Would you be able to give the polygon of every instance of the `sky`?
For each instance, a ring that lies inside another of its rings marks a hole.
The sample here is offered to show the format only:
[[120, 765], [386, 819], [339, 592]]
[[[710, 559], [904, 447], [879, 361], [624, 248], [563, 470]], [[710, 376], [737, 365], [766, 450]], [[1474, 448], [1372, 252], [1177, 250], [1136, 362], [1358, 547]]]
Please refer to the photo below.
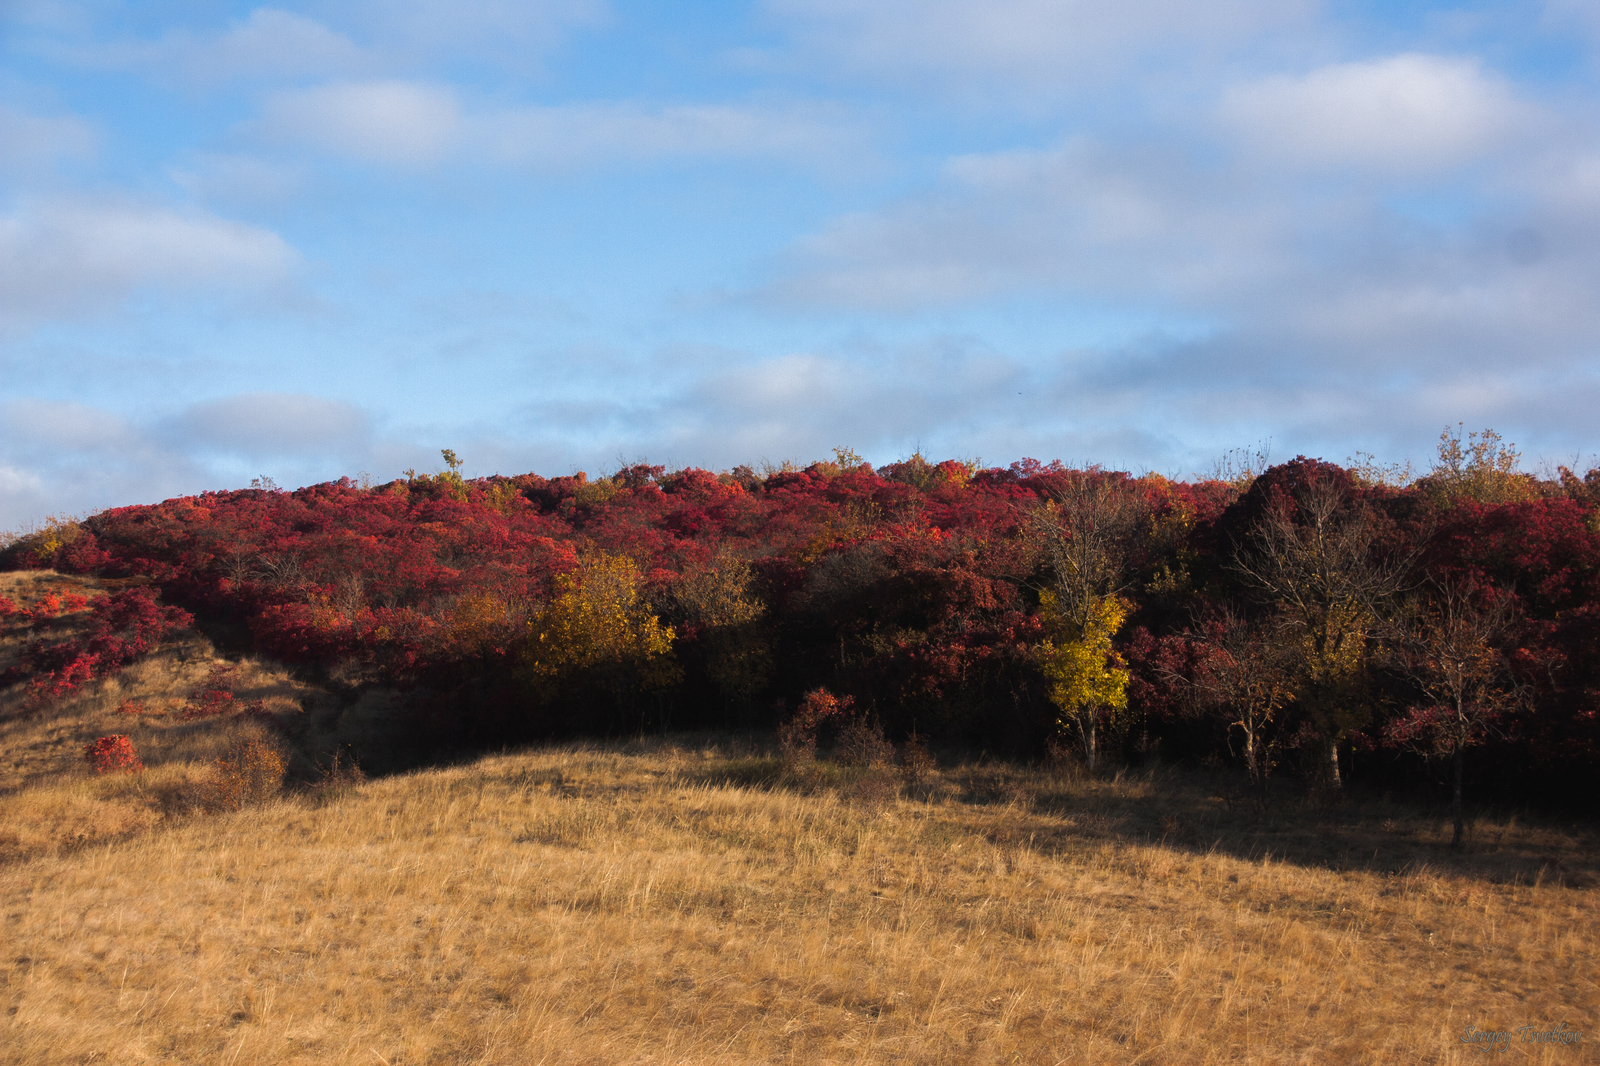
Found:
[[441, 447], [460, 453], [467, 475], [604, 473], [634, 462], [714, 468], [818, 459], [847, 446], [878, 465], [920, 452], [1003, 465], [1027, 456], [1189, 478], [1237, 451], [1345, 462], [1360, 451], [1426, 469], [1444, 427], [1495, 428], [1535, 468], [1600, 462], [1600, 5], [1587, 0], [1351, 0], [713, 0], [692, 4], [603, 0], [327, 0], [301, 4], [0, 0], [0, 529], [271, 478], [282, 486], [439, 468]]

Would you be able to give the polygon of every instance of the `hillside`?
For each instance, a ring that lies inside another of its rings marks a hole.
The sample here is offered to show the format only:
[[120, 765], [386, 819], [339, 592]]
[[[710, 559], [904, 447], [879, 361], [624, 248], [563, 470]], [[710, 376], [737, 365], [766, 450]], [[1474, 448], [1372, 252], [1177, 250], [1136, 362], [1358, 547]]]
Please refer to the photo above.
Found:
[[[1463, 1063], [1482, 1061], [1465, 1031], [1590, 1030], [1600, 1007], [1595, 834], [1511, 821], [1479, 822], [1469, 855], [1450, 855], [1446, 823], [1373, 800], [1335, 815], [1286, 803], [1265, 819], [1229, 809], [1213, 778], [1162, 770], [1102, 782], [988, 765], [949, 765], [903, 796], [867, 771], [833, 767], [808, 789], [784, 784], [780, 762], [730, 738], [679, 735], [639, 744], [535, 749], [174, 822], [142, 836], [0, 867], [7, 949], [0, 970], [7, 1015], [0, 1062], [520, 1063], [997, 1062]], [[1587, 1057], [1573, 1045], [1519, 1045], [1517, 1061], [1571, 1064]]]
[[[114, 674], [156, 638], [161, 612], [181, 609], [232, 658], [255, 653], [285, 664], [347, 709], [366, 699], [383, 724], [346, 751], [374, 772], [535, 740], [687, 729], [774, 729], [818, 691], [878, 723], [896, 743], [914, 732], [936, 744], [1030, 759], [1063, 745], [1088, 762], [1136, 763], [1158, 749], [1167, 761], [1226, 761], [1264, 781], [1274, 773], [1337, 786], [1345, 779], [1433, 795], [1459, 773], [1471, 797], [1593, 812], [1595, 792], [1583, 786], [1600, 765], [1600, 471], [1543, 481], [1514, 472], [1489, 433], [1465, 456], [1444, 446], [1434, 473], [1398, 488], [1379, 473], [1300, 458], [1253, 475], [1189, 482], [1027, 461], [1003, 468], [913, 459], [876, 470], [842, 450], [834, 461], [761, 473], [630, 466], [608, 476], [462, 478], [455, 468], [381, 485], [335, 482], [283, 493], [270, 485], [109, 511], [19, 538], [0, 554], [0, 567], [53, 570], [121, 585], [123, 622], [107, 616], [89, 643], [55, 642], [31, 605], [0, 599], [5, 625], [32, 633], [0, 678], [37, 704]], [[1470, 668], [1451, 679], [1438, 665], [1447, 640]]]
[[[1089, 777], [1069, 754], [1025, 767], [944, 749], [922, 762], [846, 730], [818, 762], [767, 734], [690, 733], [519, 750], [372, 780], [334, 765], [336, 752], [383, 744], [398, 697], [387, 690], [330, 691], [262, 658], [227, 659], [202, 633], [179, 625], [124, 668], [41, 701], [14, 685], [0, 704], [0, 913], [4, 921], [2, 1062], [604, 1063], [911, 1062], [1475, 1062], [1462, 1033], [1586, 1028], [1600, 1006], [1600, 863], [1593, 825], [1520, 816], [1475, 817], [1464, 849], [1451, 850], [1448, 818], [1355, 788], [1331, 805], [1283, 781], [1262, 805], [1240, 770], [1150, 766]], [[27, 636], [88, 643], [118, 582], [36, 571], [5, 575], [7, 597], [30, 607]], [[94, 773], [83, 748], [110, 733], [130, 737], [142, 771]], [[229, 791], [248, 744], [286, 757], [252, 792]], [[1517, 1047], [1531, 1062], [1579, 1062], [1582, 1050], [1565, 1044]], [[19, 655], [17, 629], [0, 653]]]

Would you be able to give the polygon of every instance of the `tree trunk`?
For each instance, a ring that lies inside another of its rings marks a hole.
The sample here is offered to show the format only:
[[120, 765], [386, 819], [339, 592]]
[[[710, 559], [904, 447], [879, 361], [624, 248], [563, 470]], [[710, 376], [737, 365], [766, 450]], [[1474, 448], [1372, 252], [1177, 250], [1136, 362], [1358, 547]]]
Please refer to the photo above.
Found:
[[1453, 789], [1452, 810], [1454, 825], [1453, 837], [1451, 848], [1458, 851], [1462, 842], [1464, 827], [1463, 792], [1464, 760], [1462, 748], [1458, 745], [1453, 754]]
[[1266, 768], [1263, 764], [1262, 756], [1258, 748], [1255, 731], [1246, 729], [1246, 758], [1251, 787], [1256, 792], [1258, 800], [1264, 804], [1266, 797]]
[[1079, 719], [1080, 731], [1082, 737], [1087, 768], [1091, 776], [1095, 773], [1097, 760], [1096, 743], [1096, 725], [1094, 713], [1092, 711]]
[[1338, 738], [1330, 738], [1328, 742], [1328, 763], [1329, 785], [1332, 790], [1339, 792], [1342, 788], [1342, 781], [1339, 764], [1338, 751]]

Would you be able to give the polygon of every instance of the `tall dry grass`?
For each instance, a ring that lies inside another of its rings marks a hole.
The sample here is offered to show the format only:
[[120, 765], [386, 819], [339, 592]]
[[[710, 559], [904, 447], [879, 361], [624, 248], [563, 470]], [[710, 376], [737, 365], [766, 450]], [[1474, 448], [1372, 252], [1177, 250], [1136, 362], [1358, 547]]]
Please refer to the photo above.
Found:
[[723, 738], [678, 738], [676, 744], [534, 750], [369, 783], [332, 801], [292, 796], [238, 813], [176, 821], [140, 836], [0, 866], [0, 1062], [406, 1063], [1460, 1063], [1481, 1061], [1462, 1032], [1565, 1024], [1586, 1034], [1581, 1046], [1513, 1045], [1508, 1060], [1566, 1064], [1591, 1060], [1597, 1022], [1595, 835], [1585, 828], [1481, 820], [1466, 853], [1452, 857], [1439, 819], [1383, 803], [1329, 811], [1283, 805], [1263, 815], [1229, 808], [1212, 777], [1163, 771], [1092, 782], [1006, 767], [953, 766], [927, 772], [913, 798], [869, 786], [872, 769], [830, 770], [799, 792], [785, 786], [778, 762]]

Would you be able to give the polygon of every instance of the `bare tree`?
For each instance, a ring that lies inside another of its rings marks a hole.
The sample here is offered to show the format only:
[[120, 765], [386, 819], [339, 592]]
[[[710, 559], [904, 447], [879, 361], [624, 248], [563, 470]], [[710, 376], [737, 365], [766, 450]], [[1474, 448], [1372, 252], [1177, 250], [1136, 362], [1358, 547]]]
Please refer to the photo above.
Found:
[[221, 573], [236, 585], [258, 576], [256, 553], [248, 547], [233, 545], [224, 550], [216, 557], [215, 566]]
[[1401, 617], [1391, 632], [1390, 662], [1417, 687], [1419, 698], [1387, 730], [1388, 739], [1425, 755], [1448, 757], [1452, 768], [1453, 848], [1460, 848], [1464, 822], [1463, 793], [1464, 751], [1494, 734], [1501, 719], [1525, 704], [1526, 690], [1516, 682], [1498, 645], [1514, 622], [1511, 595], [1493, 589], [1481, 595], [1459, 582], [1440, 582], [1434, 586], [1421, 604]]
[[1134, 485], [1096, 469], [1075, 472], [1044, 506], [1032, 512], [1030, 521], [1052, 569], [1051, 583], [1062, 619], [1081, 627], [1086, 625], [1096, 601], [1125, 591], [1131, 583], [1129, 561], [1149, 514], [1148, 503]]
[[259, 571], [271, 585], [288, 588], [297, 588], [308, 580], [300, 555], [295, 552], [284, 552], [258, 556]]
[[1190, 670], [1183, 675], [1169, 669], [1161, 670], [1165, 680], [1183, 693], [1200, 713], [1219, 715], [1228, 726], [1230, 734], [1237, 730], [1242, 740], [1246, 765], [1253, 785], [1264, 794], [1278, 739], [1274, 732], [1281, 712], [1294, 700], [1295, 656], [1278, 635], [1273, 623], [1252, 621], [1225, 607], [1208, 618], [1187, 636], [1196, 653]]
[[1373, 512], [1330, 476], [1314, 479], [1291, 496], [1273, 497], [1233, 553], [1232, 569], [1243, 582], [1278, 605], [1279, 635], [1296, 662], [1297, 700], [1314, 721], [1326, 743], [1328, 784], [1337, 789], [1341, 784], [1337, 752], [1342, 739], [1366, 721], [1359, 697], [1360, 682], [1367, 663], [1367, 639], [1383, 605], [1403, 587], [1411, 559], [1383, 559], [1376, 551], [1377, 527]]

